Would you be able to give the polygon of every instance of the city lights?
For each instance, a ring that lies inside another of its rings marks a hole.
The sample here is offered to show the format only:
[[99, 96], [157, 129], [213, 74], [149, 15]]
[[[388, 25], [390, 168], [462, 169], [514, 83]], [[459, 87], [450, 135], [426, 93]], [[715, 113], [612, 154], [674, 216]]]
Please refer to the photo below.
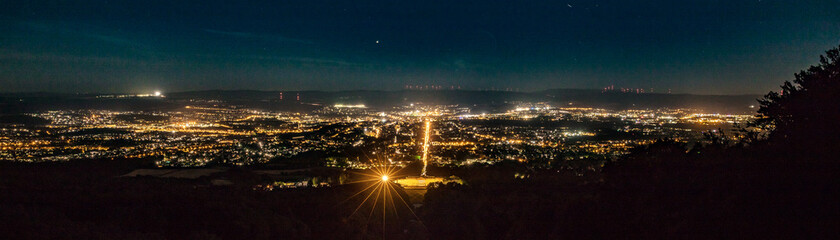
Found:
[[[703, 140], [703, 132], [752, 119], [750, 115], [707, 113], [692, 109], [611, 110], [594, 108], [576, 108], [554, 107], [547, 103], [523, 103], [505, 112], [478, 114], [470, 114], [471, 109], [453, 105], [424, 105], [412, 103], [386, 111], [372, 111], [357, 107], [343, 108], [326, 107], [308, 114], [263, 111], [194, 101], [175, 111], [161, 112], [95, 110], [58, 110], [35, 113], [28, 115], [50, 122], [41, 129], [6, 127], [0, 133], [0, 159], [22, 161], [61, 161], [99, 157], [115, 158], [120, 157], [140, 158], [159, 157], [160, 166], [202, 166], [215, 161], [247, 165], [265, 163], [278, 158], [292, 158], [307, 152], [342, 152], [346, 149], [368, 149], [389, 160], [388, 164], [404, 165], [418, 160], [422, 163], [421, 176], [426, 176], [429, 165], [436, 164], [468, 165], [478, 162], [492, 163], [512, 159], [524, 161], [531, 159], [571, 159], [570, 152], [590, 158], [608, 159], [627, 153], [631, 147], [648, 144], [658, 137], [666, 137], [681, 141]], [[531, 121], [537, 116], [552, 122], [581, 122], [582, 127], [501, 126], [488, 124], [494, 121]], [[606, 134], [614, 134], [601, 129], [588, 129], [585, 125], [599, 125], [606, 122], [616, 127], [609, 131], [637, 135], [635, 139], [595, 139]], [[371, 168], [374, 164], [352, 158], [345, 165], [350, 168]], [[129, 144], [121, 146], [102, 145], [101, 141], [121, 141]], [[419, 128], [419, 135], [402, 129]], [[454, 153], [462, 155], [467, 159], [452, 159]], [[436, 140], [432, 141], [433, 129]]]
[[428, 152], [430, 135], [431, 127], [431, 121], [427, 119], [425, 122], [424, 140], [423, 145], [423, 158], [422, 156], [423, 167], [421, 172], [421, 176], [426, 176], [426, 171], [428, 163]]

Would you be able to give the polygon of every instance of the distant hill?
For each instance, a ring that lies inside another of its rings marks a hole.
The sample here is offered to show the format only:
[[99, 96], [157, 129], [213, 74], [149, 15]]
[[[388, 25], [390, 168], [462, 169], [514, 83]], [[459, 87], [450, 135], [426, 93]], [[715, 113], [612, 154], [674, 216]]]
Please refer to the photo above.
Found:
[[36, 117], [24, 115], [0, 115], [0, 126], [7, 125], [43, 125], [51, 123], [51, 121], [47, 119]]
[[[553, 89], [535, 92], [481, 91], [457, 90], [424, 91], [420, 90], [380, 91], [370, 91], [364, 90], [331, 92], [319, 91], [283, 91], [283, 102], [297, 102], [296, 98], [300, 95], [300, 102], [328, 105], [339, 104], [364, 104], [370, 107], [379, 108], [388, 108], [412, 103], [435, 104], [457, 104], [472, 107], [492, 109], [499, 108], [507, 109], [509, 105], [518, 102], [548, 102], [557, 106], [597, 107], [615, 109], [659, 108], [663, 107], [682, 108], [697, 108], [713, 112], [732, 113], [750, 113], [755, 111], [748, 106], [757, 104], [756, 100], [761, 95], [703, 95], [681, 94], [642, 94], [611, 92], [604, 93], [599, 90], [581, 89]], [[171, 93], [169, 97], [175, 99], [200, 98], [205, 99], [216, 99], [236, 102], [259, 101], [273, 101], [280, 102], [280, 91], [230, 91], [214, 90], [206, 91]]]
[[711, 112], [730, 113], [751, 113], [755, 111], [748, 106], [757, 104], [758, 95], [703, 95], [681, 94], [644, 94], [609, 92], [586, 89], [551, 89], [534, 92], [447, 90], [434, 91], [412, 90], [386, 91], [366, 90], [342, 91], [283, 91], [281, 100], [281, 91], [235, 90], [216, 90], [167, 93], [165, 98], [100, 99], [93, 94], [59, 94], [41, 93], [19, 94], [0, 94], [0, 113], [8, 114], [55, 109], [74, 109], [79, 108], [129, 110], [164, 110], [181, 107], [191, 100], [218, 100], [233, 104], [268, 110], [309, 111], [323, 105], [346, 104], [363, 104], [375, 109], [387, 109], [412, 103], [459, 105], [469, 107], [477, 111], [493, 112], [506, 110], [520, 102], [547, 102], [555, 106], [590, 107], [606, 108], [619, 110], [624, 109], [655, 108], [667, 107], [674, 108], [696, 108]]

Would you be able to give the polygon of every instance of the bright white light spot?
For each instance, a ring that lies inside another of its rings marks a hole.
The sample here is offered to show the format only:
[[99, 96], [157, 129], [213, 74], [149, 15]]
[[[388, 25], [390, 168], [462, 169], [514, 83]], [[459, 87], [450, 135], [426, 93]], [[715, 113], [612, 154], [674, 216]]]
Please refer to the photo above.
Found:
[[389, 177], [387, 175], [383, 175], [381, 178], [382, 181], [388, 181]]
[[159, 91], [155, 91], [154, 94], [154, 96], [159, 96], [157, 97], [161, 96], [161, 92]]

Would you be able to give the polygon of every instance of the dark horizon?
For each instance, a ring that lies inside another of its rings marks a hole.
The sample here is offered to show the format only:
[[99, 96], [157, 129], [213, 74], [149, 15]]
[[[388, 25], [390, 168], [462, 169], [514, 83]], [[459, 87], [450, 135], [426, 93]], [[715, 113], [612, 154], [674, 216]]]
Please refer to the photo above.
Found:
[[[724, 94], [715, 94], [711, 93], [705, 94], [701, 93], [657, 92], [646, 92], [642, 93], [613, 91], [609, 92], [603, 92], [603, 89], [583, 88], [550, 88], [552, 89], [532, 90], [527, 91], [523, 90], [487, 89], [383, 89], [357, 89], [335, 90], [319, 90], [315, 89], [303, 90], [277, 90], [255, 89], [214, 89], [188, 90], [169, 92], [159, 91], [165, 96], [169, 94], [197, 93], [208, 92], [251, 92], [272, 93], [276, 92], [297, 93], [309, 92], [314, 93], [336, 93], [359, 92], [455, 92], [459, 92], [516, 93], [530, 94], [551, 91], [569, 91], [592, 92], [598, 92], [608, 94], [631, 94], [664, 95], [714, 96], [755, 96], [759, 97], [768, 93], [746, 93]], [[71, 92], [49, 91], [34, 91], [6, 92], [0, 91], [0, 95], [34, 94], [63, 95], [105, 95], [122, 94], [133, 95], [152, 94], [158, 90], [153, 91], [135, 92]]]

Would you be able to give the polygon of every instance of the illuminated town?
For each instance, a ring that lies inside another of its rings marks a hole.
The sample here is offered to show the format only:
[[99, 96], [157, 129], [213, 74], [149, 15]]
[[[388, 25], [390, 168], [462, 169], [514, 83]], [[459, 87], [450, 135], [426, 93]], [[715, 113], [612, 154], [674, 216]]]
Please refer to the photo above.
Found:
[[840, 239], [840, 0], [652, 1], [145, 1], [6, 0], [0, 9], [0, 239], [244, 239], [449, 240], [476, 239]]
[[[167, 111], [61, 110], [28, 113], [24, 116], [44, 122], [38, 125], [4, 124], [0, 130], [0, 159], [32, 162], [95, 159], [146, 158], [156, 159], [157, 167], [241, 166], [267, 164], [295, 167], [327, 167], [353, 169], [365, 169], [381, 165], [404, 166], [418, 161], [437, 166], [460, 166], [476, 164], [490, 164], [510, 160], [545, 168], [563, 166], [595, 170], [605, 162], [613, 160], [635, 147], [649, 144], [659, 139], [668, 139], [691, 144], [705, 142], [704, 133], [737, 130], [732, 127], [750, 120], [753, 116], [708, 113], [693, 109], [637, 109], [616, 111], [598, 108], [555, 106], [545, 102], [519, 102], [511, 109], [494, 113], [475, 113], [469, 107], [457, 105], [428, 105], [417, 103], [385, 109], [373, 109], [361, 104], [347, 105], [337, 104], [320, 107], [309, 113], [255, 110], [217, 101], [193, 101], [190, 105]], [[730, 134], [730, 138], [737, 141], [738, 135]], [[161, 97], [159, 92], [150, 97]]]
[[840, 0], [644, 1], [143, 1], [6, 0], [0, 9], [0, 239], [243, 239], [430, 240], [495, 239], [840, 239], [840, 19]]

